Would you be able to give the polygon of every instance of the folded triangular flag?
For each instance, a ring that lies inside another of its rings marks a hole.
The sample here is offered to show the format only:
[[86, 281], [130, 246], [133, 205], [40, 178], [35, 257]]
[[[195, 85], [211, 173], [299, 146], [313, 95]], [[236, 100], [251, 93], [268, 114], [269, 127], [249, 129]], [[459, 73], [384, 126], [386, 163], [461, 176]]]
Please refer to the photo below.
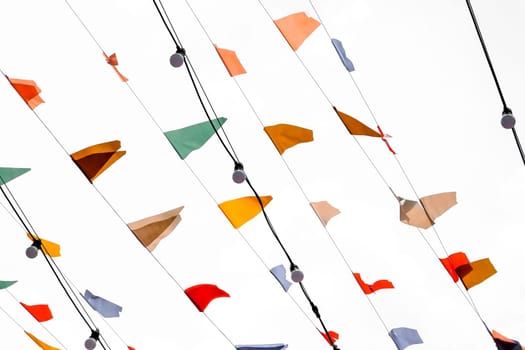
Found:
[[309, 142], [313, 141], [313, 131], [311, 130], [300, 127], [294, 125], [284, 124], [278, 124], [276, 125], [264, 127], [265, 132], [266, 132], [274, 144], [281, 156], [284, 152], [284, 151], [300, 143]]
[[419, 202], [405, 199], [398, 196], [400, 207], [400, 221], [409, 225], [421, 228], [426, 229], [434, 225], [434, 220], [453, 206], [457, 204], [455, 192], [447, 192], [443, 193], [440, 193], [420, 198], [423, 207]]
[[7, 78], [13, 87], [18, 93], [21, 97], [31, 109], [35, 109], [39, 105], [45, 101], [39, 96], [41, 89], [37, 86], [36, 82], [32, 80], [17, 79]]
[[105, 56], [106, 61], [114, 70], [117, 75], [118, 75], [122, 82], [127, 82], [128, 80], [125, 76], [120, 73], [116, 66], [118, 65], [118, 61], [115, 53], [114, 53], [109, 56], [105, 55], [107, 54], [103, 52], [104, 58]]
[[183, 206], [178, 208], [128, 224], [128, 226], [137, 238], [150, 252], [154, 250], [161, 240], [170, 234], [175, 228], [181, 220], [180, 212], [184, 208]]
[[342, 63], [348, 72], [351, 72], [355, 70], [353, 64], [350, 59], [346, 56], [346, 53], [342, 43], [340, 40], [333, 38], [332, 37], [331, 41]]
[[203, 312], [211, 301], [217, 298], [224, 297], [231, 297], [228, 293], [222, 290], [215, 285], [211, 284], [200, 284], [187, 288], [185, 291], [186, 294], [194, 304], [200, 312]]
[[[445, 258], [441, 258], [440, 260], [454, 281], [455, 282], [459, 281], [459, 277], [456, 272], [456, 268], [463, 266], [469, 266], [471, 271], [470, 261], [464, 252], [458, 252], [452, 254]], [[465, 273], [468, 271], [464, 271]]]
[[[51, 257], [57, 257], [61, 256], [60, 247], [60, 245], [51, 241], [46, 240], [41, 238], [38, 239], [42, 242], [41, 248], [42, 252], [47, 255]], [[27, 237], [32, 241], [34, 242], [34, 238], [31, 234], [27, 233]]]
[[324, 226], [326, 226], [330, 219], [339, 214], [340, 214], [340, 210], [334, 207], [326, 201], [321, 201], [319, 202], [311, 202], [310, 204], [316, 213], [318, 217]]
[[220, 48], [216, 45], [214, 45], [217, 52], [231, 77], [246, 73], [246, 71], [242, 65], [235, 52], [231, 50]]
[[522, 347], [521, 344], [517, 341], [506, 337], [499, 333], [494, 330], [491, 333], [498, 350], [521, 350], [525, 349], [525, 347]]
[[248, 345], [235, 345], [235, 346], [237, 350], [283, 350], [287, 348], [288, 346], [287, 344], [279, 343], [277, 344], [268, 344]]
[[53, 317], [52, 313], [48, 305], [44, 304], [32, 305], [27, 305], [21, 302], [19, 303], [39, 322], [44, 322], [52, 319]]
[[[324, 339], [331, 345], [333, 345], [339, 338], [339, 334], [336, 332], [332, 331], [328, 331], [328, 333], [330, 336], [329, 338], [328, 335], [326, 333], [320, 332]], [[331, 339], [333, 341], [330, 341], [330, 337]]]
[[175, 149], [181, 159], [185, 159], [191, 152], [202, 147], [214, 134], [215, 130], [219, 130], [222, 125], [226, 122], [226, 118], [221, 117], [213, 120], [213, 127], [209, 121], [203, 122], [179, 129], [170, 131], [164, 133], [174, 149]]
[[379, 280], [375, 282], [372, 284], [368, 284], [363, 281], [360, 275], [360, 273], [353, 273], [353, 274], [359, 285], [365, 294], [370, 294], [375, 292], [381, 289], [389, 289], [394, 288], [393, 284], [390, 281], [386, 280]]
[[272, 196], [264, 196], [260, 197], [261, 202], [260, 204], [256, 196], [251, 196], [247, 197], [244, 197], [231, 200], [219, 204], [219, 207], [235, 229], [240, 227], [260, 213], [265, 206], [272, 200]]
[[29, 171], [31, 169], [29, 168], [14, 168], [0, 167], [0, 185], [4, 185], [15, 178]]
[[307, 16], [305, 12], [298, 12], [274, 21], [275, 24], [278, 28], [293, 50], [296, 51], [306, 39], [321, 23], [316, 20]]
[[16, 283], [18, 281], [1, 281], [0, 279], [0, 290], [3, 289], [5, 289]]
[[93, 294], [88, 290], [86, 290], [83, 296], [86, 301], [94, 310], [98, 312], [104, 317], [110, 318], [113, 317], [119, 317], [122, 310], [122, 307], [118, 305], [103, 298]]
[[281, 264], [274, 267], [269, 271], [273, 274], [273, 275], [278, 281], [284, 290], [287, 292], [292, 284], [292, 283], [287, 280], [286, 277], [286, 271], [285, 267]]
[[333, 107], [335, 111], [338, 115], [350, 134], [355, 135], [359, 135], [375, 137], [381, 138], [381, 134], [374, 130], [370, 128], [356, 119], [340, 111]]
[[470, 263], [456, 268], [456, 272], [461, 279], [464, 285], [467, 290], [479, 284], [487, 279], [493, 275], [497, 272], [491, 262], [489, 258], [485, 258]]
[[117, 151], [120, 149], [121, 145], [120, 141], [117, 140], [93, 145], [72, 154], [71, 157], [87, 178], [91, 182], [114, 163], [124, 155], [125, 155], [126, 151]]
[[402, 350], [411, 345], [422, 344], [423, 342], [418, 333], [417, 330], [409, 328], [403, 327], [393, 329], [388, 333], [396, 345], [398, 350]]
[[32, 334], [26, 331], [24, 331], [28, 337], [32, 339], [42, 350], [61, 350], [58, 348], [56, 348], [47, 344], [36, 337]]

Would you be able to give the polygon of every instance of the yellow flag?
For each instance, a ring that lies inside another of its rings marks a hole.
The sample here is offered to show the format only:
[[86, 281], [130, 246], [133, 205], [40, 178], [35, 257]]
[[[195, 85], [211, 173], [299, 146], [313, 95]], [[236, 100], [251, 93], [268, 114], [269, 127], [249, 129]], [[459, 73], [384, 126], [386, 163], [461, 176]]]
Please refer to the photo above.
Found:
[[255, 196], [249, 196], [227, 201], [220, 204], [219, 203], [219, 207], [235, 229], [240, 227], [260, 213], [265, 206], [272, 200], [272, 196], [264, 196], [260, 197], [262, 204], [261, 208], [261, 205]]
[[24, 330], [24, 331], [28, 337], [29, 337], [43, 350], [60, 350], [60, 349], [49, 345], [44, 342], [40, 340], [32, 334]]

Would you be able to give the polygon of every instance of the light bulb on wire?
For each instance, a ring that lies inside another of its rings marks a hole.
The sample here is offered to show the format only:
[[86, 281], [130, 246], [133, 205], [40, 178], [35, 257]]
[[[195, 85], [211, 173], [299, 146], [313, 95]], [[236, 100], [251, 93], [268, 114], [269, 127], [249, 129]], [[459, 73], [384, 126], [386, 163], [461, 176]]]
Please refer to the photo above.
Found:
[[100, 334], [98, 330], [99, 329], [95, 330], [92, 330], [92, 332], [89, 338], [85, 341], [84, 345], [87, 350], [92, 350], [96, 347], [98, 339]]
[[232, 179], [235, 183], [239, 184], [244, 182], [246, 180], [246, 176], [242, 163], [238, 162], [235, 163], [234, 171], [232, 175]]
[[184, 64], [185, 50], [182, 48], [178, 48], [176, 52], [170, 58], [170, 63], [173, 67], [177, 68], [182, 66]]
[[37, 256], [39, 251], [40, 251], [42, 243], [42, 241], [37, 239], [32, 243], [32, 245], [27, 248], [25, 253], [28, 258], [33, 259]]

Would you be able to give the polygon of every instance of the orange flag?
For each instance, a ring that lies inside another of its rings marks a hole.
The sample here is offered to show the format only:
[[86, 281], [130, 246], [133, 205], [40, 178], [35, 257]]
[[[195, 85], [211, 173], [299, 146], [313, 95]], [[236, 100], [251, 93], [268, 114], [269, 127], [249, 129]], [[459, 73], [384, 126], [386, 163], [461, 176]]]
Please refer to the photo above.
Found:
[[386, 280], [379, 280], [370, 285], [370, 284], [365, 283], [362, 279], [360, 275], [360, 273], [353, 273], [353, 274], [359, 285], [365, 294], [370, 294], [375, 292], [381, 289], [389, 289], [394, 288], [393, 284], [390, 281]]
[[335, 111], [338, 115], [350, 134], [355, 135], [361, 135], [381, 138], [381, 134], [374, 130], [370, 128], [356, 119], [340, 111], [333, 107]]
[[128, 224], [129, 229], [130, 228], [137, 238], [150, 252], [154, 250], [161, 240], [170, 234], [175, 228], [181, 220], [180, 212], [184, 208], [183, 206], [178, 208]]
[[48, 305], [44, 304], [32, 305], [27, 305], [21, 302], [19, 303], [39, 322], [44, 322], [52, 319], [53, 317], [52, 313]]
[[268, 126], [264, 128], [264, 129], [274, 144], [281, 156], [284, 152], [284, 151], [300, 143], [309, 142], [313, 141], [313, 131], [311, 130], [292, 125], [286, 124], [276, 124], [278, 125]]
[[32, 334], [26, 331], [24, 331], [28, 337], [32, 339], [42, 350], [61, 350], [58, 348], [54, 348], [56, 347], [51, 346], [40, 340]]
[[227, 70], [229, 74], [233, 77], [237, 75], [244, 74], [247, 72], [242, 65], [235, 52], [231, 50], [220, 48], [216, 45], [214, 45], [216, 50]]
[[497, 272], [491, 262], [489, 258], [485, 258], [470, 263], [470, 264], [461, 266], [456, 269], [457, 274], [461, 279], [464, 285], [467, 290], [481, 283], [493, 275]]
[[106, 61], [114, 70], [121, 80], [123, 82], [127, 82], [128, 80], [125, 76], [120, 73], [116, 66], [118, 65], [118, 61], [115, 53], [114, 53], [109, 56], [107, 56], [105, 52], [103, 52], [104, 58], [105, 56]]
[[326, 226], [329, 220], [340, 213], [340, 210], [336, 208], [331, 205], [326, 201], [321, 201], [319, 202], [311, 202], [310, 204], [316, 213], [318, 217], [324, 226]]
[[273, 21], [278, 28], [293, 50], [296, 51], [306, 39], [321, 23], [316, 20], [308, 16], [303, 12], [299, 12]]
[[7, 78], [13, 87], [18, 93], [23, 100], [24, 100], [31, 109], [35, 109], [39, 105], [45, 101], [39, 96], [41, 89], [37, 86], [36, 82], [32, 80], [17, 79]]
[[125, 151], [117, 151], [122, 146], [119, 140], [97, 144], [86, 148], [72, 154], [71, 157], [84, 174], [89, 180], [91, 182], [126, 153]]
[[[58, 257], [61, 255], [60, 250], [60, 245], [56, 243], [40, 238], [40, 240], [42, 244], [41, 248], [42, 252], [51, 257]], [[33, 237], [31, 234], [27, 233], [28, 238], [33, 241], [34, 241]]]
[[[249, 196], [227, 201], [220, 204], [219, 203], [219, 207], [235, 229], [240, 227], [260, 213], [262, 210], [261, 206], [259, 202], [255, 196]], [[260, 196], [263, 208], [272, 200], [272, 196]]]

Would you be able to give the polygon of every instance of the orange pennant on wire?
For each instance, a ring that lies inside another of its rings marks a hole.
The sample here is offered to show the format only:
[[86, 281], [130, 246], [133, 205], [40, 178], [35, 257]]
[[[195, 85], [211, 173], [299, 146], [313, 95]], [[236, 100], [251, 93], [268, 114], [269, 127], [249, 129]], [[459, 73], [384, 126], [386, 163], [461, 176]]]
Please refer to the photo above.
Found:
[[497, 272], [491, 262], [489, 258], [485, 258], [470, 263], [456, 268], [456, 272], [467, 290], [481, 283], [493, 275]]
[[31, 80], [18, 79], [14, 79], [7, 77], [12, 86], [31, 109], [35, 109], [39, 105], [45, 101], [38, 95], [42, 91], [38, 86], [35, 81]]
[[42, 350], [60, 350], [60, 349], [49, 345], [39, 339], [32, 334], [24, 330], [24, 331], [28, 337], [32, 339]]
[[308, 129], [288, 124], [276, 124], [278, 125], [268, 126], [263, 128], [272, 141], [280, 154], [282, 155], [284, 151], [300, 143], [310, 142], [313, 141], [313, 131]]
[[120, 141], [116, 140], [116, 141], [107, 142], [93, 145], [72, 154], [71, 157], [84, 174], [89, 180], [91, 182], [109, 167], [124, 155], [125, 155], [126, 151], [117, 151], [120, 149], [121, 145]]
[[333, 107], [335, 111], [338, 115], [350, 134], [355, 135], [359, 135], [375, 137], [381, 137], [381, 134], [367, 126], [358, 120], [340, 111], [335, 107]]
[[222, 48], [219, 48], [216, 44], [214, 46], [218, 54], [226, 68], [231, 77], [246, 73], [245, 69], [238, 58], [235, 51], [230, 50]]
[[394, 286], [391, 281], [385, 280], [379, 280], [375, 282], [372, 284], [368, 284], [363, 281], [360, 275], [360, 273], [353, 273], [353, 274], [359, 285], [365, 294], [370, 294], [375, 292], [381, 289], [390, 289], [394, 288]]
[[307, 16], [305, 12], [298, 12], [274, 21], [275, 24], [278, 28], [293, 50], [296, 51], [302, 44], [315, 30], [321, 23], [316, 20]]
[[118, 63], [118, 61], [115, 53], [114, 53], [109, 56], [104, 52], [103, 51], [104, 58], [105, 56], [106, 61], [114, 70], [121, 80], [122, 82], [126, 82], [129, 80], [122, 74], [121, 74], [117, 67]]

